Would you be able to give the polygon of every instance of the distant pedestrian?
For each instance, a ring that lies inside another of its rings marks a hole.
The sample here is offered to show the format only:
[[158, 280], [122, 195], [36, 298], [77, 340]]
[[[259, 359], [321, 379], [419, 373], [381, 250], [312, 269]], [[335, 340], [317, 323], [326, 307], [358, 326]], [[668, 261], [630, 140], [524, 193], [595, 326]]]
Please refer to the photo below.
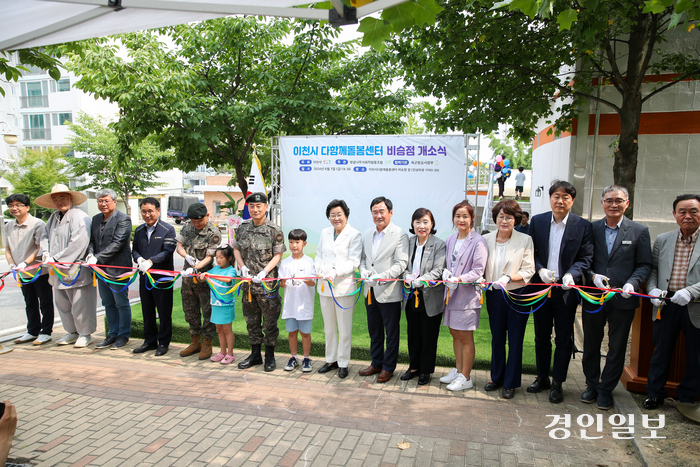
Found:
[[529, 213], [525, 211], [522, 211], [522, 217], [520, 222], [516, 225], [514, 229], [519, 232], [524, 234], [528, 234], [529, 228]]
[[521, 166], [517, 169], [519, 170], [515, 177], [516, 189], [515, 187], [516, 195], [516, 200], [522, 199], [522, 195], [524, 190], [524, 185], [526, 178], [524, 172], [524, 168], [525, 167]]
[[[40, 243], [45, 227], [44, 221], [33, 216], [29, 212], [31, 202], [29, 197], [23, 194], [14, 194], [7, 197], [5, 201], [11, 214], [15, 219], [9, 222], [4, 227], [8, 243], [5, 250], [5, 255], [11, 269], [15, 270], [26, 281], [22, 285], [21, 290], [25, 301], [27, 320], [27, 332], [21, 337], [15, 340], [16, 344], [31, 342], [35, 345], [40, 345], [51, 340], [52, 329], [54, 320], [54, 312], [52, 288], [48, 280], [48, 270], [40, 268], [42, 253]], [[25, 267], [39, 266], [39, 268], [24, 272]]]

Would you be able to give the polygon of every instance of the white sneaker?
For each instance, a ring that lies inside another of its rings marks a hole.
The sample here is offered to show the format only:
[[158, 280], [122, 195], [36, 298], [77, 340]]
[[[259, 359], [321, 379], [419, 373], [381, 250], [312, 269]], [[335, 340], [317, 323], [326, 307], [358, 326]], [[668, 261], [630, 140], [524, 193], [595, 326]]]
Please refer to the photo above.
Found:
[[41, 345], [52, 340], [52, 339], [51, 335], [47, 334], [40, 334], [37, 339], [33, 342], [33, 345]]
[[457, 377], [459, 373], [458, 372], [456, 368], [453, 368], [448, 374], [440, 378], [439, 382], [446, 384], [452, 383]]
[[468, 380], [460, 373], [457, 378], [445, 388], [448, 390], [453, 391], [459, 391], [468, 389], [473, 388], [472, 378]]
[[19, 344], [28, 342], [33, 341], [38, 337], [33, 335], [29, 333], [25, 333], [22, 337], [19, 338], [14, 341], [15, 344]]
[[57, 345], [67, 345], [75, 343], [78, 338], [79, 338], [79, 334], [77, 333], [69, 333], [67, 334], [57, 341]]
[[87, 347], [91, 342], [92, 344], [92, 339], [91, 335], [87, 335], [85, 336], [80, 336], [75, 343], [74, 347], [77, 348], [82, 348]]

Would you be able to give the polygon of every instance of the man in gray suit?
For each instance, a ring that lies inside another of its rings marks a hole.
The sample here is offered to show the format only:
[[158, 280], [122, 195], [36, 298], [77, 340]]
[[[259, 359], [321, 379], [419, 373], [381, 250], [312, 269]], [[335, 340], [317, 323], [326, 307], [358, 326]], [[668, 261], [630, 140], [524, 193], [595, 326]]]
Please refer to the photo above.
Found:
[[[584, 304], [582, 319], [584, 332], [583, 367], [587, 388], [581, 395], [581, 401], [585, 403], [597, 402], [598, 408], [605, 410], [612, 408], [613, 404], [611, 393], [617, 384], [623, 371], [628, 338], [635, 311], [639, 304], [639, 298], [630, 296], [630, 292], [639, 291], [642, 284], [647, 280], [652, 268], [652, 257], [649, 228], [625, 218], [624, 213], [629, 205], [629, 197], [627, 188], [613, 185], [603, 189], [601, 203], [606, 217], [592, 224], [594, 248], [593, 264], [586, 274], [596, 287], [603, 289], [622, 288], [623, 292], [605, 304], [601, 310], [595, 313], [589, 312], [591, 305]], [[608, 323], [608, 349], [605, 365], [601, 375], [600, 366], [601, 348], [606, 322]]]
[[686, 361], [684, 376], [677, 389], [677, 396], [681, 403], [693, 403], [700, 392], [700, 249], [696, 246], [700, 225], [700, 194], [685, 194], [677, 197], [673, 204], [673, 214], [680, 229], [659, 235], [654, 243], [653, 252], [653, 268], [647, 284], [650, 296], [661, 297], [652, 299], [653, 338], [654, 351], [651, 359], [646, 388], [649, 396], [644, 402], [644, 407], [651, 410], [663, 405], [666, 394], [665, 386], [670, 372], [670, 362], [679, 331], [684, 330]]
[[[123, 212], [116, 210], [117, 196], [112, 189], [103, 189], [96, 193], [98, 208], [101, 212], [93, 217], [91, 238], [88, 250], [87, 264], [92, 265], [96, 264], [126, 267], [133, 267], [130, 244], [132, 223], [130, 218]], [[96, 349], [110, 347], [114, 350], [124, 346], [129, 340], [131, 329], [131, 312], [128, 295], [128, 288], [126, 284], [108, 284], [99, 279], [98, 284], [99, 293], [105, 312], [109, 329], [109, 333], [105, 340], [98, 344]], [[105, 272], [113, 277], [132, 271], [121, 268], [104, 268]]]
[[[376, 228], [367, 230], [363, 237], [363, 251], [359, 268], [361, 276], [365, 281], [365, 303], [367, 311], [368, 328], [371, 341], [370, 352], [373, 360], [370, 366], [358, 372], [362, 376], [368, 376], [379, 373], [376, 382], [383, 383], [390, 380], [397, 363], [400, 332], [399, 325], [401, 313], [402, 291], [402, 281], [393, 281], [383, 282], [378, 279], [395, 279], [401, 276], [408, 264], [408, 236], [402, 229], [392, 224], [393, 206], [390, 200], [379, 196], [372, 201], [370, 207]], [[386, 352], [384, 346], [385, 334], [386, 332]]]

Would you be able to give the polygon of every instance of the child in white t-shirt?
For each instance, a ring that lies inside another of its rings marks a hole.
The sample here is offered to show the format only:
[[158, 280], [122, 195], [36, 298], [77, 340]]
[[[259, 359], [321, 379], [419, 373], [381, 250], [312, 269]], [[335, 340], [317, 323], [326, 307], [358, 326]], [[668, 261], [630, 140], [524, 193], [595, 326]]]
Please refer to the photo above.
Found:
[[314, 307], [315, 279], [288, 279], [297, 277], [302, 278], [315, 277], [314, 261], [303, 253], [303, 249], [306, 245], [307, 234], [304, 230], [294, 229], [288, 233], [289, 247], [293, 255], [286, 258], [280, 263], [279, 278], [289, 278], [281, 283], [285, 290], [282, 317], [285, 321], [289, 342], [291, 357], [284, 369], [291, 372], [300, 365], [297, 357], [298, 333], [302, 334], [302, 347], [303, 351], [302, 372], [311, 372], [312, 368], [309, 356], [311, 344], [311, 335]]

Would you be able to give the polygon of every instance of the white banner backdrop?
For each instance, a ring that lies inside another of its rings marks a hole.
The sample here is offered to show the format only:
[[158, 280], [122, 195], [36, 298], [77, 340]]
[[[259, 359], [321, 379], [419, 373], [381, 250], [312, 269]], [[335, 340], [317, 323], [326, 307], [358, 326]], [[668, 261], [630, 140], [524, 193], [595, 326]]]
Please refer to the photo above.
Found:
[[384, 196], [393, 202], [393, 222], [408, 233], [412, 213], [419, 207], [431, 209], [436, 221], [437, 235], [444, 239], [452, 232], [451, 211], [454, 205], [464, 199], [466, 172], [466, 160], [463, 135], [437, 136], [380, 136], [293, 136], [280, 138], [281, 193], [282, 227], [286, 238], [290, 229], [301, 228], [307, 232], [309, 245], [305, 253], [313, 256], [322, 229], [331, 226], [325, 215], [326, 206], [332, 199], [343, 199], [350, 208], [349, 224], [362, 232], [373, 226], [369, 203], [375, 197]]

